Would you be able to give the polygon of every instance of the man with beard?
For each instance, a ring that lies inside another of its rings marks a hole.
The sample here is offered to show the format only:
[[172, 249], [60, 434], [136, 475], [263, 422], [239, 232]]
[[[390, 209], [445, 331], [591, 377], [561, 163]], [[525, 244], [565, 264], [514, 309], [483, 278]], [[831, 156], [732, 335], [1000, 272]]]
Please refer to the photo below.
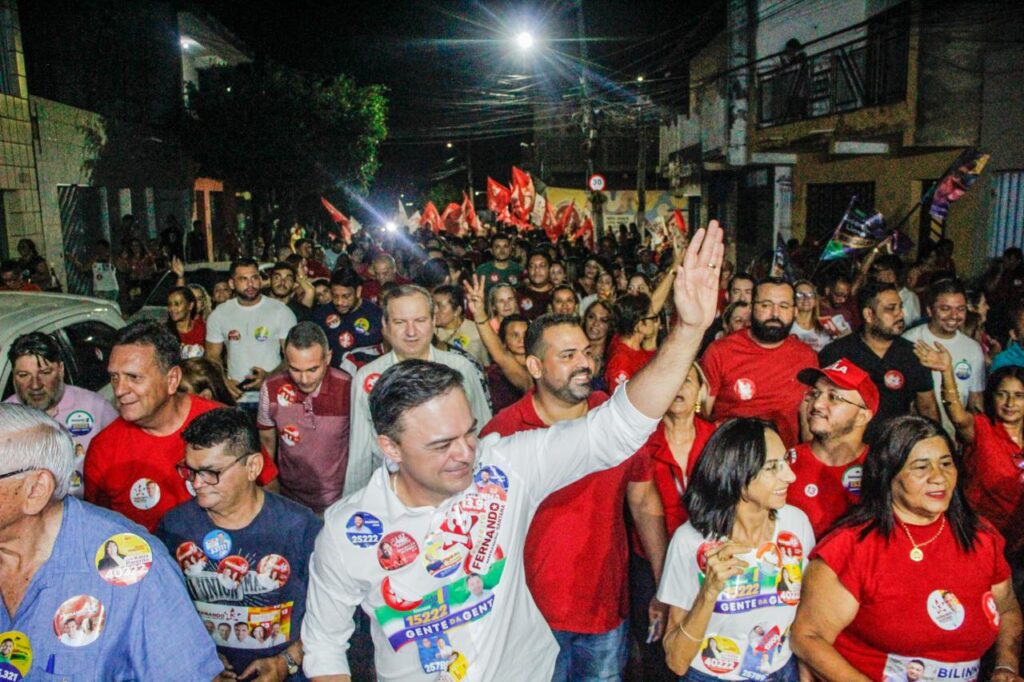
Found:
[[702, 365], [708, 380], [709, 395], [706, 406], [715, 420], [733, 417], [760, 417], [774, 422], [784, 443], [793, 447], [799, 440], [798, 408], [805, 391], [797, 376], [801, 370], [817, 366], [815, 354], [807, 345], [790, 335], [795, 315], [795, 292], [793, 286], [783, 278], [767, 278], [755, 285], [751, 328], [714, 341], [705, 353]]
[[[667, 542], [660, 499], [654, 486], [650, 457], [634, 456], [612, 469], [596, 472], [552, 494], [539, 506], [526, 539], [524, 558], [527, 586], [553, 632], [560, 648], [553, 680], [590, 679], [612, 679], [622, 672], [628, 633], [623, 607], [627, 588], [628, 542], [623, 512], [626, 499], [646, 553], [660, 578]], [[579, 418], [609, 399], [607, 394], [589, 388], [596, 366], [589, 352], [590, 342], [575, 316], [547, 314], [532, 322], [526, 335], [527, 367], [537, 388], [495, 416], [480, 434], [482, 438], [493, 432], [505, 437], [517, 432], [545, 429], [557, 423]], [[662, 608], [658, 602], [652, 602], [652, 616]], [[530, 456], [545, 457], [548, 453], [534, 452]]]
[[12, 374], [15, 394], [4, 402], [26, 405], [44, 412], [67, 428], [76, 447], [75, 469], [72, 474], [69, 494], [79, 498], [83, 496], [82, 472], [85, 455], [92, 439], [119, 416], [111, 404], [100, 395], [86, 389], [65, 384], [65, 369], [57, 342], [50, 336], [42, 332], [33, 332], [17, 338], [8, 351], [8, 358], [14, 368]]
[[315, 309], [310, 319], [322, 328], [327, 336], [332, 356], [332, 365], [339, 368], [345, 354], [354, 349], [377, 345], [383, 340], [382, 331], [382, 313], [380, 308], [375, 304], [362, 298], [362, 280], [354, 270], [343, 269], [332, 273], [330, 280], [330, 302]]
[[939, 421], [938, 407], [934, 394], [931, 373], [921, 365], [913, 351], [913, 344], [900, 336], [905, 326], [901, 300], [895, 285], [870, 281], [859, 291], [859, 302], [864, 323], [860, 333], [848, 335], [829, 344], [819, 354], [820, 366], [828, 366], [845, 357], [868, 373], [879, 392], [880, 397], [878, 410], [868, 429], [867, 440], [884, 421], [892, 417], [910, 414], [912, 404], [916, 406], [918, 415]]
[[298, 321], [303, 321], [309, 318], [316, 294], [305, 273], [299, 270], [292, 264], [286, 261], [275, 263], [270, 274], [270, 297], [286, 305], [292, 312]]
[[549, 279], [550, 269], [550, 259], [546, 252], [540, 251], [535, 251], [530, 254], [527, 263], [527, 277], [517, 290], [517, 294], [521, 314], [531, 321], [546, 313], [551, 302], [554, 288]]
[[223, 365], [223, 353], [227, 350], [226, 376], [229, 388], [234, 392], [242, 394], [238, 404], [255, 412], [261, 386], [266, 377], [281, 365], [284, 341], [289, 331], [296, 323], [295, 315], [281, 302], [261, 296], [260, 288], [261, 282], [257, 262], [251, 259], [242, 259], [232, 263], [230, 270], [232, 287], [236, 296], [217, 307], [211, 314], [207, 322], [206, 357]]
[[790, 465], [797, 480], [790, 488], [787, 502], [803, 510], [810, 520], [816, 537], [821, 537], [836, 520], [852, 505], [859, 501], [863, 467], [868, 451], [863, 439], [866, 428], [878, 408], [879, 392], [865, 371], [844, 358], [823, 369], [808, 368], [799, 373], [798, 380], [810, 387], [802, 405], [801, 416], [811, 436], [811, 440], [800, 444], [790, 451]]
[[498, 234], [492, 237], [490, 245], [492, 260], [484, 263], [477, 268], [476, 273], [485, 283], [487, 293], [491, 287], [500, 283], [506, 283], [513, 287], [518, 286], [522, 271], [520, 264], [510, 260], [511, 252], [511, 242], [509, 236], [502, 234]]

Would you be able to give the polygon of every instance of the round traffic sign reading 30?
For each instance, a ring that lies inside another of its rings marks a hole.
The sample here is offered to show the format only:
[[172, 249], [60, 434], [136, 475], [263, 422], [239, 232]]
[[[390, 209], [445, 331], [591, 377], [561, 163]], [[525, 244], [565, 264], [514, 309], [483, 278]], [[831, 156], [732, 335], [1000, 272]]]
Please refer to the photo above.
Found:
[[589, 188], [593, 191], [601, 191], [605, 188], [606, 182], [604, 176], [597, 174], [592, 174], [588, 180], [588, 184]]

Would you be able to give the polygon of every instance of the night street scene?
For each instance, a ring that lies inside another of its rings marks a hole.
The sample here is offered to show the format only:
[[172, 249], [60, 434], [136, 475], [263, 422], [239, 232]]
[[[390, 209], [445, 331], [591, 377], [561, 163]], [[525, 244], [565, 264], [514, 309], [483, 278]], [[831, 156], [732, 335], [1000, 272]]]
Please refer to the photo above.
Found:
[[246, 3], [238, 0], [0, 0], [0, 681], [429, 682], [1024, 682], [1024, 3], [1019, 0], [523, 0]]

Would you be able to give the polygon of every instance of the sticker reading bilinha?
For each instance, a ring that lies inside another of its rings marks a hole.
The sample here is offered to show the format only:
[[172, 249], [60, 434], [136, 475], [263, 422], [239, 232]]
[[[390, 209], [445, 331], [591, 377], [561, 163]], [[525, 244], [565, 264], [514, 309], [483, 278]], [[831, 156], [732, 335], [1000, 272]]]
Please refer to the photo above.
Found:
[[79, 647], [86, 646], [96, 641], [105, 626], [105, 609], [99, 600], [89, 595], [77, 595], [67, 600], [58, 608], [53, 620], [54, 633], [62, 644], [72, 647]]
[[96, 555], [96, 563], [99, 574], [106, 582], [118, 586], [127, 586], [137, 583], [146, 576], [152, 565], [152, 552], [148, 543], [139, 536], [131, 533], [121, 533], [110, 537], [98, 548]]
[[29, 639], [24, 633], [15, 631], [0, 632], [0, 680], [7, 682], [19, 682], [27, 675], [32, 663], [32, 651]]

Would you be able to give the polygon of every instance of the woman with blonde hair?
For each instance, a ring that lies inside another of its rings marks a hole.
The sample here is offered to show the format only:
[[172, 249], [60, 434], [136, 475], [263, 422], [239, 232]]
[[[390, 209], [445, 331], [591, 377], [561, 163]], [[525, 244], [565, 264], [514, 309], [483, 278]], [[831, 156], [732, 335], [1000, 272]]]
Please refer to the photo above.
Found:
[[794, 283], [796, 310], [791, 334], [808, 345], [816, 352], [820, 352], [833, 339], [820, 323], [820, 308], [819, 299], [816, 287], [811, 281], [804, 279]]

